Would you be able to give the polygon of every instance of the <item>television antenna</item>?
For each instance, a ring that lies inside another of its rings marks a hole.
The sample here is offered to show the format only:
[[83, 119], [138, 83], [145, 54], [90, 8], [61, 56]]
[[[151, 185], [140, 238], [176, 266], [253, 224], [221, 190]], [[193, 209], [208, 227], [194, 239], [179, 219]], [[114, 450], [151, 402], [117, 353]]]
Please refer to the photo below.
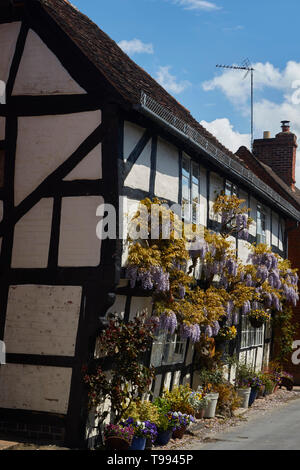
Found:
[[224, 65], [216, 65], [216, 67], [220, 68], [236, 70], [245, 70], [246, 72], [245, 77], [244, 75], [243, 80], [246, 79], [250, 72], [251, 76], [251, 141], [250, 143], [251, 151], [253, 150], [254, 126], [254, 73], [255, 69], [252, 66], [249, 60], [250, 59], [245, 59], [242, 64], [242, 66]]

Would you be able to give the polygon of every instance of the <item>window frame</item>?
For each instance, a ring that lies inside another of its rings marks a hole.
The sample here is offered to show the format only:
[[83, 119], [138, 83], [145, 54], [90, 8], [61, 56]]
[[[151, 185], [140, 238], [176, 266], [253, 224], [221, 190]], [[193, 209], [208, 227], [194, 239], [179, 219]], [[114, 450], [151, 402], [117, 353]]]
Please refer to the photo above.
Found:
[[264, 339], [265, 329], [264, 325], [259, 328], [254, 328], [251, 324], [249, 319], [247, 315], [242, 314], [240, 322], [240, 349], [241, 351], [252, 348], [263, 347], [264, 343]]
[[[186, 355], [188, 340], [180, 337], [179, 333], [174, 333], [173, 335], [163, 332], [155, 336], [152, 345], [150, 362], [155, 368], [179, 364], [184, 364]], [[176, 349], [180, 349], [180, 352], [176, 353]]]
[[[182, 156], [181, 175], [181, 195], [182, 217], [185, 220], [196, 224], [200, 224], [200, 200], [201, 196], [200, 187], [200, 165], [184, 153]], [[195, 196], [194, 190], [194, 186], [197, 187], [197, 196], [198, 202], [194, 203]], [[188, 195], [186, 199], [184, 192], [184, 188], [188, 187]], [[188, 204], [189, 209], [187, 214], [184, 208], [184, 204]], [[197, 169], [197, 177], [194, 173], [194, 169]], [[198, 179], [198, 182], [194, 183], [194, 177]], [[187, 184], [184, 184], [184, 181], [187, 181]], [[197, 209], [194, 212], [194, 207]], [[188, 173], [188, 175], [184, 173]]]
[[[267, 242], [267, 226], [266, 222], [267, 220], [267, 216], [266, 211], [263, 205], [259, 203], [257, 203], [256, 212], [256, 238], [259, 243], [263, 243], [266, 244]], [[260, 220], [260, 225], [261, 231], [260, 234], [258, 229], [259, 227], [258, 220]], [[259, 216], [260, 213], [260, 218]]]

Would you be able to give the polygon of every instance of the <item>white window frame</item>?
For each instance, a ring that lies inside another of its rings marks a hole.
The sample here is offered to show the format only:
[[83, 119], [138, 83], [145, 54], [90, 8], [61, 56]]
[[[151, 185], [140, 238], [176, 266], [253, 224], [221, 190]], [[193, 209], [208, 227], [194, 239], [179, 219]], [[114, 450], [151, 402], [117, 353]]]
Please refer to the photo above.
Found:
[[[181, 183], [182, 191], [182, 198], [181, 202], [182, 206], [182, 216], [185, 220], [190, 221], [195, 224], [200, 224], [200, 167], [198, 164], [185, 154], [183, 154], [182, 159]], [[183, 183], [184, 180], [188, 180], [188, 198], [184, 197], [184, 193], [183, 189], [185, 186]], [[184, 210], [184, 205], [188, 204], [189, 211]], [[198, 184], [194, 182], [194, 178], [198, 178]], [[198, 170], [197, 171], [197, 176], [195, 177], [194, 169]], [[194, 190], [197, 185], [197, 195]], [[188, 172], [188, 177], [187, 175], [183, 172]], [[197, 198], [197, 202], [193, 201]], [[197, 208], [194, 210], [195, 206]]]
[[186, 353], [187, 345], [187, 340], [181, 338], [179, 334], [176, 333], [172, 335], [163, 332], [155, 337], [152, 345], [151, 358], [151, 366], [158, 367], [166, 365], [180, 364], [184, 363]]
[[240, 350], [258, 347], [262, 347], [264, 343], [264, 324], [261, 328], [256, 328], [252, 327], [247, 315], [241, 315], [241, 343]]
[[[261, 204], [257, 204], [256, 219], [256, 231], [257, 243], [262, 243], [266, 244], [267, 242], [266, 227], [267, 216], [266, 212], [264, 208]], [[260, 225], [259, 222], [258, 222], [260, 219]], [[259, 230], [260, 227], [260, 232]]]

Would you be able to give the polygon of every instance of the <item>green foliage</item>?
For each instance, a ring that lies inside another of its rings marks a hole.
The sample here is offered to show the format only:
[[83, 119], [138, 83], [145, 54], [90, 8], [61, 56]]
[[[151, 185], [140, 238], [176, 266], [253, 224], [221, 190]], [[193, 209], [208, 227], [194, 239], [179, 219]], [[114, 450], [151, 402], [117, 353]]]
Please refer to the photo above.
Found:
[[273, 325], [275, 329], [276, 333], [275, 338], [276, 354], [275, 359], [279, 362], [282, 367], [290, 360], [291, 355], [293, 351], [293, 343], [298, 326], [293, 320], [293, 310], [290, 306], [285, 306], [282, 311], [277, 313], [273, 320]]
[[[140, 397], [146, 392], [148, 392], [151, 382], [154, 377], [154, 368], [148, 368], [141, 363], [142, 356], [150, 347], [153, 340], [154, 326], [144, 315], [126, 324], [118, 319], [111, 320], [108, 327], [102, 333], [99, 339], [100, 349], [103, 359], [109, 359], [111, 363], [110, 372], [111, 378], [99, 367], [93, 370], [95, 364], [91, 363], [90, 368], [84, 368], [84, 381], [88, 388], [89, 404], [90, 408], [100, 408], [108, 398], [111, 403], [111, 408], [117, 423], [121, 420], [132, 402]], [[109, 412], [104, 412], [98, 411], [100, 419], [104, 420]]]
[[162, 399], [165, 400], [168, 404], [170, 411], [175, 412], [180, 412], [184, 414], [193, 414], [193, 409], [189, 402], [189, 398], [192, 392], [192, 390], [189, 385], [181, 385], [174, 387], [171, 391], [165, 390], [163, 393]]

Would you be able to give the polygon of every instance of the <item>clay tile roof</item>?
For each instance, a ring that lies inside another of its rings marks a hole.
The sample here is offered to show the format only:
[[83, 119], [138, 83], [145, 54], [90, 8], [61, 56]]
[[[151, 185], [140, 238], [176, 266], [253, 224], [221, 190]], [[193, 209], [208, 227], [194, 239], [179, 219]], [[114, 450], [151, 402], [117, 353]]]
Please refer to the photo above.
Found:
[[184, 121], [200, 133], [227, 155], [243, 164], [239, 158], [225, 147], [210, 133], [194, 119], [190, 112], [173, 97], [144, 70], [128, 57], [115, 42], [94, 23], [88, 17], [83, 14], [67, 0], [37, 0], [48, 14], [52, 17], [62, 30], [66, 33], [85, 55], [98, 69], [101, 73], [123, 98], [133, 104], [138, 104], [140, 101], [141, 90], [146, 93], [176, 116]]

